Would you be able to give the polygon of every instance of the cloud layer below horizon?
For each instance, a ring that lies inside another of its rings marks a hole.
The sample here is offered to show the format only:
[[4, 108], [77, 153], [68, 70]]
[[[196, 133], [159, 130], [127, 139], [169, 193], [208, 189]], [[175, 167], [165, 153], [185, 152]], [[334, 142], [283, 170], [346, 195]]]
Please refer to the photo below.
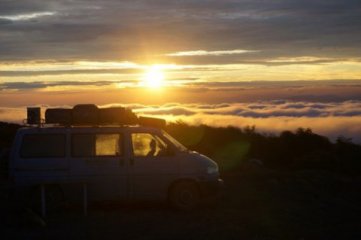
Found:
[[[277, 134], [285, 130], [295, 130], [300, 127], [305, 128], [310, 128], [317, 133], [328, 137], [333, 140], [340, 136], [351, 138], [357, 143], [361, 143], [361, 101], [327, 102], [328, 103], [312, 102], [300, 102], [281, 100], [275, 100], [271, 101], [261, 101], [253, 103], [234, 103], [202, 104], [196, 103], [190, 104], [170, 103], [162, 105], [122, 104], [133, 109], [137, 114], [164, 118], [171, 122], [182, 121], [194, 125], [204, 124], [219, 127], [223, 127], [232, 126], [242, 128], [248, 126], [255, 126], [258, 132], [270, 134]], [[25, 108], [3, 108], [0, 108], [0, 118], [3, 121], [20, 122], [25, 118]], [[109, 104], [101, 107], [113, 106], [116, 104]]]

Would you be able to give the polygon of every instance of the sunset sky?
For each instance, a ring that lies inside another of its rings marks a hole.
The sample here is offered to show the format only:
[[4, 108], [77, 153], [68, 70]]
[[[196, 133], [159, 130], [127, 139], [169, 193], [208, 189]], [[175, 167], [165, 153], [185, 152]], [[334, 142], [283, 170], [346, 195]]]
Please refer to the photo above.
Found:
[[253, 125], [261, 132], [277, 132], [288, 129], [293, 130], [299, 127], [310, 127], [316, 132], [334, 138], [343, 135], [361, 143], [361, 0], [279, 0], [275, 1], [247, 0], [178, 0], [134, 0], [130, 1], [104, 0], [73, 1], [69, 0], [30, 0], [22, 1], [0, 0], [0, 121], [21, 121], [24, 117], [24, 106], [71, 106], [78, 103], [95, 103], [103, 107], [118, 104], [130, 107], [139, 113], [164, 117], [171, 121], [179, 119], [195, 124], [204, 123], [217, 126], [242, 126]]

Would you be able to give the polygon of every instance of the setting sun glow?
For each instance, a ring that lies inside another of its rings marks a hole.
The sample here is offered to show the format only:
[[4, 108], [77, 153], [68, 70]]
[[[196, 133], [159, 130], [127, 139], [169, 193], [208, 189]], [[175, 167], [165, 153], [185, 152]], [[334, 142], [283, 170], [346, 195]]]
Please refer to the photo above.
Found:
[[153, 66], [149, 68], [145, 74], [143, 80], [145, 86], [152, 88], [159, 88], [164, 85], [163, 84], [164, 78], [164, 74], [161, 68], [156, 66]]

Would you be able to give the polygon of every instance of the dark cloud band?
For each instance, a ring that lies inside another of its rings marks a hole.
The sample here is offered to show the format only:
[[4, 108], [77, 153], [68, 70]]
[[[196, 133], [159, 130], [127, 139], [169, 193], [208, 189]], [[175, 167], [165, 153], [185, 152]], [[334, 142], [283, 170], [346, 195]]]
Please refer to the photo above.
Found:
[[[253, 0], [245, 0], [235, 1], [231, 0], [217, 1], [213, 0], [199, 1], [178, 1], [158, 0], [152, 1], [80, 0], [76, 1], [56, 0], [42, 1], [38, 0], [18, 1], [0, 0], [0, 16], [6, 16], [11, 19], [36, 13], [56, 13], [48, 16], [21, 21], [0, 20], [0, 54], [0, 60], [33, 59], [46, 59], [50, 56], [55, 59], [134, 59], [143, 54], [153, 57], [178, 52], [189, 52], [202, 49], [212, 53], [237, 49], [252, 49], [258, 52], [239, 56], [221, 56], [221, 62], [257, 62], [279, 57], [316, 56], [323, 58], [342, 58], [359, 57], [361, 53], [361, 31], [361, 2], [357, 0], [308, 0], [304, 1], [294, 0], [269, 1]], [[213, 58], [199, 58], [190, 59], [194, 62], [218, 62]]]

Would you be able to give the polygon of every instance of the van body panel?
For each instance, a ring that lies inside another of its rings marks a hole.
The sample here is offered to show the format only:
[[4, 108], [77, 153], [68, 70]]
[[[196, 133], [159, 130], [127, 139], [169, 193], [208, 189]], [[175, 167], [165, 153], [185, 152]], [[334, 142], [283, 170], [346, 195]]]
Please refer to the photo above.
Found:
[[[63, 188], [65, 193], [71, 194], [67, 199], [74, 199], [74, 195], [81, 196], [81, 187], [85, 182], [88, 186], [88, 197], [90, 201], [115, 200], [127, 198], [142, 199], [166, 199], [170, 185], [182, 179], [192, 179], [203, 185], [208, 189], [215, 189], [219, 178], [217, 165], [210, 159], [195, 152], [191, 152], [178, 144], [170, 136], [166, 136], [162, 130], [150, 127], [134, 126], [116, 126], [112, 127], [88, 126], [80, 126], [76, 127], [61, 127], [23, 128], [18, 130], [10, 155], [9, 170], [9, 176], [14, 182], [16, 187], [33, 186], [41, 184], [57, 184]], [[156, 141], [157, 151], [153, 153], [148, 148], [149, 154], [139, 154], [139, 146], [151, 145]], [[136, 137], [144, 137], [140, 134], [148, 135], [147, 143], [139, 142], [135, 145]], [[207, 173], [209, 167], [217, 167], [216, 172], [211, 174]]]

